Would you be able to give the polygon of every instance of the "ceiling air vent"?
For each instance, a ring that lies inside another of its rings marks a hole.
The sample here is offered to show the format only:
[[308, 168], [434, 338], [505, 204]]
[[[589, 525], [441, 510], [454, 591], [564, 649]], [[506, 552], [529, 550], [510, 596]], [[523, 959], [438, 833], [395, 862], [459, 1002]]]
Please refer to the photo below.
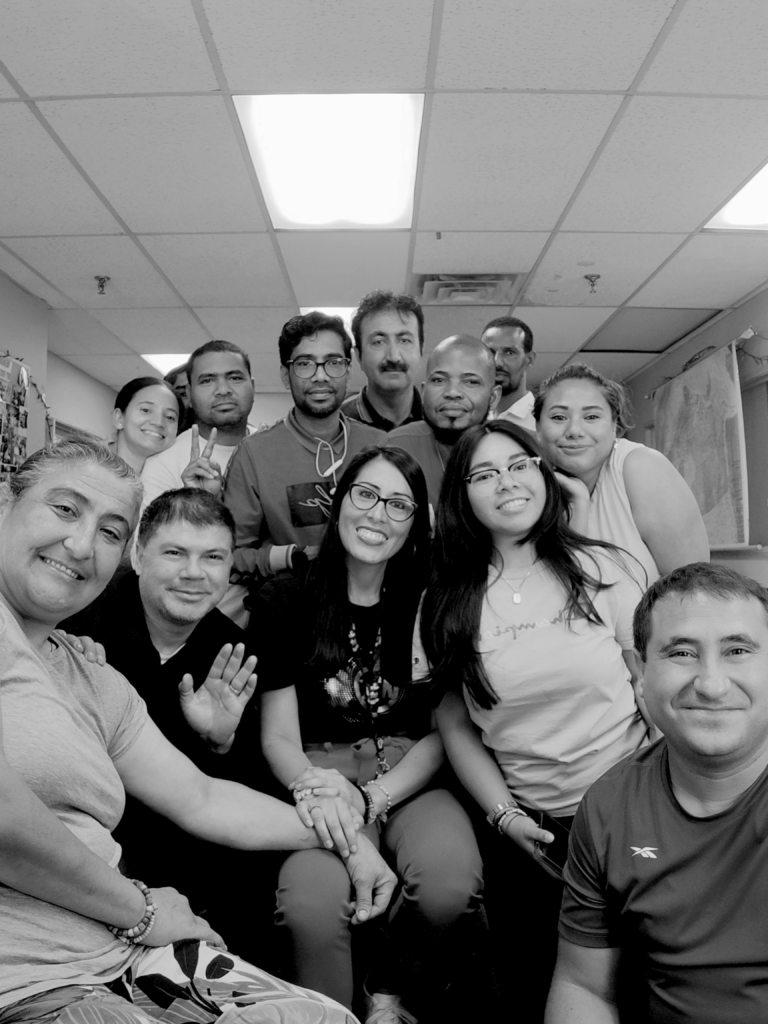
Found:
[[415, 275], [412, 291], [422, 305], [462, 305], [501, 306], [513, 304], [519, 295], [525, 280], [526, 274], [468, 274], [460, 275], [438, 274]]

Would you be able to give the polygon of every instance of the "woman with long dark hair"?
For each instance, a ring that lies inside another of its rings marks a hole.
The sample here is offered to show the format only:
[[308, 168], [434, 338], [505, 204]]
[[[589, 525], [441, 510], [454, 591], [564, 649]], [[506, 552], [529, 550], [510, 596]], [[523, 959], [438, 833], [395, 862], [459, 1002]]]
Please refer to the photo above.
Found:
[[[467, 815], [455, 798], [434, 779], [443, 761], [443, 747], [431, 720], [431, 688], [414, 683], [411, 642], [423, 583], [430, 528], [426, 484], [418, 463], [402, 449], [371, 447], [354, 458], [338, 484], [320, 551], [306, 578], [285, 577], [265, 585], [258, 593], [251, 620], [258, 635], [263, 751], [276, 777], [294, 795], [302, 821], [313, 826], [330, 848], [331, 839], [354, 848], [357, 823], [362, 822], [395, 863], [403, 893], [389, 924], [386, 943], [367, 976], [368, 1020], [373, 1024], [412, 1020], [411, 1012], [422, 1020], [448, 982], [455, 925], [474, 906], [480, 886], [479, 855]], [[290, 935], [294, 981], [315, 987], [350, 1006], [353, 994], [348, 876], [337, 856], [319, 850], [316, 857], [288, 857], [281, 871], [277, 918]]]
[[176, 439], [181, 411], [181, 404], [173, 389], [162, 379], [148, 376], [134, 379], [125, 384], [116, 397], [113, 416], [117, 439], [109, 446], [140, 475], [147, 458], [166, 450]]
[[469, 429], [457, 443], [448, 463], [437, 515], [432, 570], [421, 613], [421, 634], [434, 685], [447, 692], [437, 715], [446, 750], [456, 773], [499, 832], [486, 857], [488, 913], [508, 941], [498, 947], [525, 979], [533, 1021], [542, 1010], [556, 947], [561, 868], [572, 818], [587, 787], [608, 768], [647, 741], [647, 728], [639, 710], [631, 680], [631, 618], [642, 591], [632, 575], [632, 559], [610, 545], [577, 535], [568, 526], [562, 488], [529, 432], [506, 421], [495, 421]]

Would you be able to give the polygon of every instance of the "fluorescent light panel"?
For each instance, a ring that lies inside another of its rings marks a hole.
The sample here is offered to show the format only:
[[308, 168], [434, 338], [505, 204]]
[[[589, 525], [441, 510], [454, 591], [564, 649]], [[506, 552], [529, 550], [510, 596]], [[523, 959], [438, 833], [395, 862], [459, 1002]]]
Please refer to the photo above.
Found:
[[140, 357], [149, 363], [163, 375], [164, 375], [174, 368], [187, 362], [191, 353], [152, 354], [142, 354]]
[[356, 307], [300, 307], [300, 314], [305, 315], [314, 311], [318, 311], [330, 316], [337, 316], [341, 318], [347, 330], [351, 333], [351, 321]]
[[726, 205], [716, 216], [705, 225], [706, 228], [727, 229], [768, 230], [768, 164], [752, 178]]
[[327, 95], [269, 95], [233, 97], [234, 102], [273, 224], [276, 229], [351, 228], [411, 228], [414, 187], [424, 99], [423, 94], [371, 94]]

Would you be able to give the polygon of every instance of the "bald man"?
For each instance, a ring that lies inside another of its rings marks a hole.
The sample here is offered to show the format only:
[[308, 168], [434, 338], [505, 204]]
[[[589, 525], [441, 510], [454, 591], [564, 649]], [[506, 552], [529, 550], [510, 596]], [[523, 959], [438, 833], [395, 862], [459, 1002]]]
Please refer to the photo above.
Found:
[[424, 421], [408, 424], [389, 432], [387, 446], [399, 446], [414, 456], [420, 464], [427, 480], [429, 499], [432, 510], [436, 509], [445, 468], [452, 447], [468, 427], [485, 421], [499, 401], [501, 389], [496, 383], [496, 368], [493, 352], [478, 339], [469, 335], [453, 335], [439, 343], [427, 360], [426, 379], [421, 385]]

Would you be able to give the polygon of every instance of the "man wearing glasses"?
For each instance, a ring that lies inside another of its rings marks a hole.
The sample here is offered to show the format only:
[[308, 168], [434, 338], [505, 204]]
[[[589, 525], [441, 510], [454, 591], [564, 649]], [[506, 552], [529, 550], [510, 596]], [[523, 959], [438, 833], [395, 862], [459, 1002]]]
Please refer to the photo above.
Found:
[[336, 482], [354, 455], [369, 445], [382, 443], [386, 435], [371, 426], [347, 419], [339, 410], [345, 396], [351, 356], [351, 341], [340, 318], [316, 312], [291, 318], [284, 326], [278, 342], [283, 384], [292, 394], [294, 406], [283, 421], [244, 440], [232, 458], [226, 480], [224, 498], [236, 522], [235, 571], [245, 578], [265, 577], [286, 568], [298, 568], [301, 562], [314, 555], [324, 531]]

